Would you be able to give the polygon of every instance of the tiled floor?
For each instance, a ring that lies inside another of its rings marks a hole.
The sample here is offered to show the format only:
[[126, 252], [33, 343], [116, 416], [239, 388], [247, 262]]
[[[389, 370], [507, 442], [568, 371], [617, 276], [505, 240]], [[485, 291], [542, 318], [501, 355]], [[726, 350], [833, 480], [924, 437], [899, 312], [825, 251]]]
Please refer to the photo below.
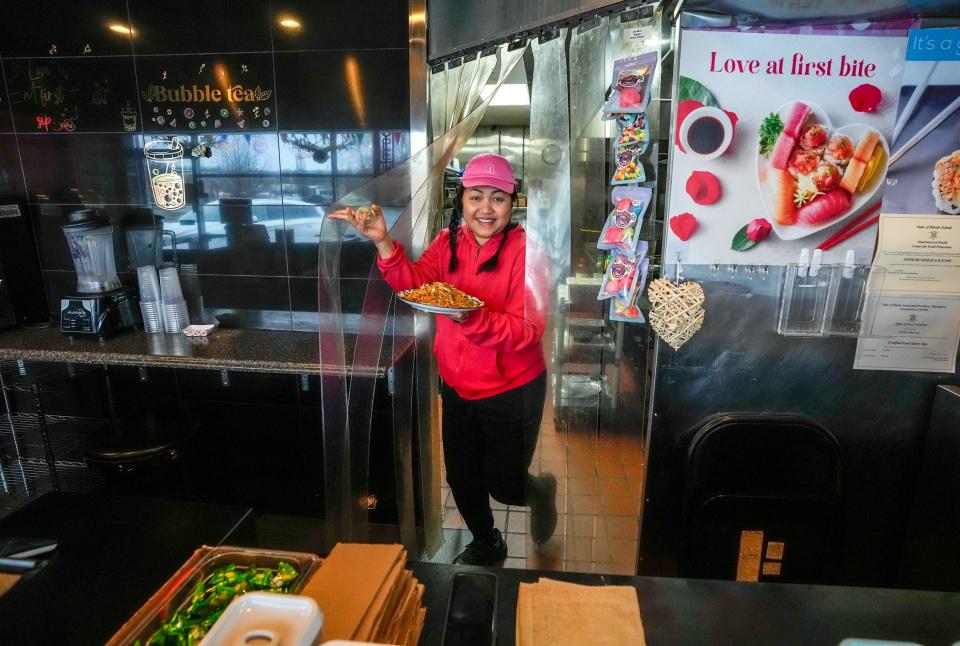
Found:
[[[527, 533], [527, 508], [507, 506], [491, 499], [496, 525], [505, 535], [508, 546], [508, 557], [504, 565], [510, 567], [620, 574], [633, 574], [635, 570], [645, 459], [640, 436], [605, 435], [571, 430], [559, 430], [554, 426], [552, 410], [545, 413], [537, 448], [530, 471], [535, 474], [550, 471], [558, 480], [557, 504], [559, 513], [558, 525], [554, 538], [542, 545], [535, 544]], [[434, 560], [448, 563], [472, 539], [458, 511], [444, 477], [442, 484], [444, 545]]]

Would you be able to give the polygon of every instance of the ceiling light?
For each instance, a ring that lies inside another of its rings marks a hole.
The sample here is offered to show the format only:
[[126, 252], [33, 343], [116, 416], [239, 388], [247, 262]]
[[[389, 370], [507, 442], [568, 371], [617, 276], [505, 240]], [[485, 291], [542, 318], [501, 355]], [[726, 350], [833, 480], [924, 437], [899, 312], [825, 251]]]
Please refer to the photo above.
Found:
[[[489, 106], [530, 106], [530, 101], [529, 92], [526, 83], [504, 83], [499, 88], [490, 102]], [[485, 99], [489, 97], [496, 86], [494, 85], [485, 85], [481, 91], [481, 98]]]
[[133, 29], [127, 25], [120, 23], [109, 23], [107, 26], [110, 31], [121, 34], [131, 36], [135, 33]]
[[278, 18], [278, 24], [285, 29], [292, 31], [295, 31], [300, 29], [302, 25], [298, 20], [291, 16], [282, 16]]

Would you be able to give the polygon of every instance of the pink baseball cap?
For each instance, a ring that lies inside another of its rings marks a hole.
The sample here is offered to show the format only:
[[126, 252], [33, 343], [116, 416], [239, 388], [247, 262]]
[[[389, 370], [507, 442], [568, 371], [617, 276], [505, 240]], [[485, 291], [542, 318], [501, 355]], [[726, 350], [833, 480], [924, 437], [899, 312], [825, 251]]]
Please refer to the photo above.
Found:
[[473, 157], [465, 166], [461, 181], [464, 187], [492, 186], [510, 194], [516, 190], [515, 182], [511, 166], [508, 160], [498, 154], [486, 153]]

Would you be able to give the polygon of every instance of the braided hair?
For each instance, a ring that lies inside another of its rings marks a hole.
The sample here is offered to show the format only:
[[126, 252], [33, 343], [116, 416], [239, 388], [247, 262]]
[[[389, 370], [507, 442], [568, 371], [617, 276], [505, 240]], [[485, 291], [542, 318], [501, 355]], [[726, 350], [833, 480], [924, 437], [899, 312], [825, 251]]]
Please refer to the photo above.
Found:
[[[461, 184], [457, 189], [453, 208], [448, 225], [449, 233], [449, 242], [451, 253], [448, 269], [451, 273], [455, 272], [458, 266], [458, 261], [456, 252], [457, 236], [463, 211], [462, 202], [465, 191], [465, 187]], [[499, 256], [506, 242], [509, 232], [518, 227], [519, 223], [511, 222], [506, 226], [495, 254], [481, 265], [478, 269], [478, 273], [493, 271], [497, 266]], [[513, 204], [517, 202], [517, 194], [516, 189], [510, 194]]]

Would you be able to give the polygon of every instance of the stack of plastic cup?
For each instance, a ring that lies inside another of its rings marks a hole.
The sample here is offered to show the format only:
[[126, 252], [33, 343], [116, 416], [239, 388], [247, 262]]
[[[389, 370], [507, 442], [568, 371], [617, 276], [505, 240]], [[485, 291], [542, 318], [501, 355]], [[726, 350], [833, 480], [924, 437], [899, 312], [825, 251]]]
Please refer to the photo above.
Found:
[[203, 299], [200, 287], [198, 268], [197, 264], [182, 264], [180, 267], [180, 276], [184, 297], [187, 303], [190, 324], [202, 324], [203, 320], [204, 310]]
[[162, 267], [159, 272], [159, 279], [161, 291], [161, 308], [163, 313], [164, 327], [164, 332], [175, 333], [180, 332], [190, 324], [186, 302], [183, 295], [176, 267]]
[[148, 333], [160, 333], [164, 331], [163, 312], [161, 306], [161, 291], [157, 273], [155, 267], [151, 265], [138, 267], [138, 283], [140, 295], [140, 304], [143, 320], [144, 330]]

